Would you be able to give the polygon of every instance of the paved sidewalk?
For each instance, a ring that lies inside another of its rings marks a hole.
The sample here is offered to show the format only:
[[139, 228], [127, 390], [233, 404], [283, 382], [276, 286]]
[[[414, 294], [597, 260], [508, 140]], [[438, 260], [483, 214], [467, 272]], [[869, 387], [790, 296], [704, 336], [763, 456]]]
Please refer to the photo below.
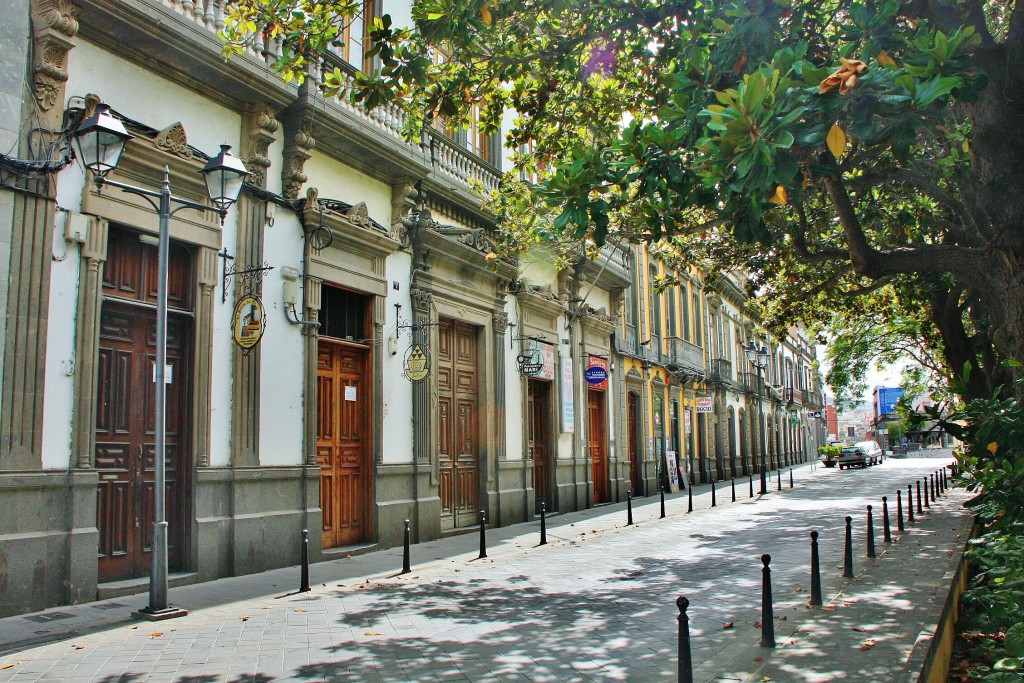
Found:
[[[895, 491], [950, 462], [945, 458], [895, 460], [864, 470], [796, 468], [794, 490], [783, 473], [783, 491], [749, 500], [746, 480], [737, 483], [738, 502], [731, 504], [729, 485], [718, 488], [718, 507], [711, 509], [708, 487], [695, 488], [695, 513], [687, 514], [685, 493], [672, 497], [661, 520], [657, 497], [635, 501], [635, 526], [626, 528], [623, 504], [549, 518], [547, 546], [538, 546], [537, 523], [488, 530], [488, 559], [477, 560], [478, 535], [471, 534], [413, 546], [413, 574], [400, 577], [401, 548], [312, 565], [313, 592], [297, 595], [298, 569], [292, 568], [172, 589], [172, 602], [192, 611], [187, 617], [158, 623], [132, 621], [129, 612], [146, 604], [145, 594], [0, 620], [0, 681], [171, 681], [178, 683], [229, 681], [545, 681], [674, 680], [676, 667], [677, 595], [688, 596], [695, 681], [906, 681], [921, 662], [969, 530], [970, 518], [961, 505], [968, 495], [958, 490], [939, 500], [893, 545], [882, 542], [881, 495], [889, 495], [895, 535]], [[776, 649], [759, 648], [761, 553], [772, 554]], [[819, 531], [825, 608], [808, 609], [809, 537], [812, 528]], [[840, 578], [844, 516], [854, 516], [855, 579]], [[864, 558], [866, 504], [875, 505], [877, 560]]]

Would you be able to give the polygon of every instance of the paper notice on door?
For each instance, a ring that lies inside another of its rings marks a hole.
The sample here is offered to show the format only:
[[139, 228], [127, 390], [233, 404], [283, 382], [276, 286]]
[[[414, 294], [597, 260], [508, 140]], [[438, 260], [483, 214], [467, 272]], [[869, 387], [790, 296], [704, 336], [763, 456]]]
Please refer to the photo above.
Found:
[[357, 386], [346, 386], [344, 394], [344, 400], [353, 402], [357, 400]]

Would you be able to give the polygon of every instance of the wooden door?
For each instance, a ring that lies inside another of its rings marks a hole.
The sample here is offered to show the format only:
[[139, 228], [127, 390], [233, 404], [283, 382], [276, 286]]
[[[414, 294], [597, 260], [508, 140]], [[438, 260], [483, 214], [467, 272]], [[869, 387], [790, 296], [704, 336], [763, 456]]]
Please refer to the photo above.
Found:
[[631, 391], [628, 395], [627, 406], [628, 418], [628, 444], [630, 464], [629, 465], [629, 471], [631, 491], [634, 495], [638, 494], [640, 489], [639, 464], [640, 453], [639, 444], [637, 395]]
[[323, 548], [352, 545], [367, 540], [369, 531], [370, 473], [369, 456], [370, 398], [367, 377], [367, 350], [364, 346], [322, 339], [318, 342], [317, 419], [317, 455], [320, 468], [320, 499], [323, 529]]
[[459, 528], [477, 523], [479, 506], [478, 361], [477, 329], [464, 323], [449, 319], [441, 319], [438, 328], [437, 372], [438, 376], [438, 438], [439, 488], [442, 528]]
[[537, 380], [528, 380], [529, 454], [533, 464], [533, 485], [535, 493], [535, 508], [539, 514], [541, 501], [545, 503], [547, 511], [554, 510], [552, 478], [553, 474], [553, 451], [551, 445], [550, 394], [551, 383]]
[[594, 503], [608, 502], [608, 466], [606, 444], [605, 393], [600, 391], [588, 390], [588, 413], [589, 427], [588, 431], [589, 447], [589, 452], [591, 460], [594, 498]]
[[[155, 449], [154, 374], [156, 331], [156, 316], [151, 304], [156, 300], [156, 248], [139, 242], [135, 235], [111, 230], [100, 321], [94, 463], [98, 473], [97, 526], [99, 534], [98, 571], [101, 583], [145, 576], [149, 573], [152, 537]], [[189, 412], [190, 401], [192, 318], [185, 312], [191, 307], [191, 256], [181, 247], [172, 245], [168, 285], [167, 362], [172, 369], [166, 395], [166, 472], [165, 516], [168, 522], [168, 558], [171, 571], [182, 567], [187, 500], [190, 491]]]

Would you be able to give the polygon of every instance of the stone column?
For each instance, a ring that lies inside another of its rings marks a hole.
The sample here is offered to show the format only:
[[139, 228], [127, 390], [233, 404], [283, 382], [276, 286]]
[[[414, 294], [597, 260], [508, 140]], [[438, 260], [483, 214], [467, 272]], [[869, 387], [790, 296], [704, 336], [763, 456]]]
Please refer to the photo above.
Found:
[[[318, 465], [316, 440], [317, 414], [317, 371], [318, 349], [318, 327], [305, 325], [302, 332], [305, 337], [305, 350], [306, 372], [304, 410], [305, 415], [304, 426], [304, 461], [307, 466], [314, 466]], [[319, 311], [321, 307], [321, 283], [319, 279], [307, 276], [305, 283], [305, 320], [312, 322], [319, 322]]]
[[94, 447], [97, 387], [98, 354], [103, 270], [107, 249], [108, 223], [106, 219], [94, 218], [90, 220], [86, 242], [81, 246], [76, 347], [77, 364], [74, 380], [74, 403], [72, 419], [73, 466], [79, 469], [88, 469], [92, 467]]
[[205, 246], [197, 252], [197, 286], [198, 292], [195, 314], [195, 333], [193, 415], [193, 430], [192, 439], [196, 465], [200, 467], [208, 467], [210, 463], [210, 442], [212, 387], [212, 362], [214, 297], [219, 274], [218, 270], [219, 260], [216, 250]]

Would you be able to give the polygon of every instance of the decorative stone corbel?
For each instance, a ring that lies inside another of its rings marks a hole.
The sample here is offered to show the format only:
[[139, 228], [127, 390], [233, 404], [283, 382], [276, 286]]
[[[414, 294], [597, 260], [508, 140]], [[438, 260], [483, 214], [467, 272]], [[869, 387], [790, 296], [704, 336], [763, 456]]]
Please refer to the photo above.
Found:
[[410, 289], [410, 293], [412, 304], [414, 310], [423, 313], [429, 313], [432, 305], [432, 293], [425, 289], [418, 287], [414, 287]]
[[35, 98], [41, 109], [47, 111], [63, 101], [65, 84], [68, 79], [67, 66], [67, 54], [74, 46], [73, 38], [78, 32], [77, 10], [70, 0], [34, 0], [33, 5], [33, 15], [35, 30], [34, 41], [33, 86]]
[[[315, 142], [308, 124], [302, 124], [288, 137], [283, 156], [284, 160], [282, 172], [283, 194], [286, 198], [297, 199], [302, 186], [309, 178], [303, 173], [304, 164], [311, 156], [311, 150], [315, 147]], [[287, 130], [289, 122], [285, 121]]]
[[492, 315], [492, 323], [495, 334], [503, 335], [506, 333], [509, 323], [509, 318], [506, 312], [494, 312]]
[[187, 137], [183, 125], [179, 122], [175, 122], [157, 134], [154, 140], [154, 145], [160, 150], [178, 156], [183, 159], [190, 160], [193, 158], [193, 153], [188, 144]]
[[391, 237], [400, 243], [404, 249], [411, 245], [414, 231], [410, 229], [410, 220], [420, 198], [418, 183], [409, 178], [404, 177], [398, 179], [392, 186]]
[[246, 115], [245, 126], [246, 134], [243, 138], [242, 157], [250, 174], [246, 182], [261, 188], [266, 188], [267, 172], [271, 164], [268, 152], [270, 144], [275, 140], [274, 134], [278, 129], [280, 125], [276, 117], [276, 112], [267, 104], [256, 104], [251, 106]]

